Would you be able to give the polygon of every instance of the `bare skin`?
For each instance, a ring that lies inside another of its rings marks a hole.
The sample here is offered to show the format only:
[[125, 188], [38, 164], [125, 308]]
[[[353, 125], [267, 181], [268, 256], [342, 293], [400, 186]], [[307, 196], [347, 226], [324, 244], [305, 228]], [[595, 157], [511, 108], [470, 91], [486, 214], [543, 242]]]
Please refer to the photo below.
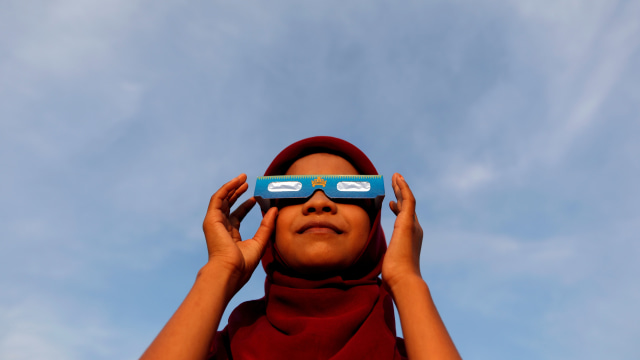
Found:
[[247, 190], [246, 175], [242, 174], [225, 184], [212, 196], [203, 225], [208, 250], [209, 260], [198, 273], [194, 285], [182, 303], [140, 359], [205, 359], [220, 322], [223, 313], [229, 301], [248, 280], [258, 264], [275, 225], [277, 209], [273, 208], [266, 213], [254, 237], [243, 241], [240, 237], [239, 228], [241, 221], [255, 204], [255, 199], [251, 198], [242, 203], [232, 214], [230, 209], [241, 195]]
[[[365, 211], [355, 205], [335, 203], [318, 191], [306, 203], [280, 209], [271, 208], [265, 215], [253, 239], [241, 240], [239, 232], [240, 222], [256, 203], [252, 197], [243, 203], [231, 214], [230, 209], [241, 195], [247, 190], [246, 175], [242, 174], [224, 185], [212, 196], [203, 225], [210, 260], [198, 272], [195, 283], [183, 302], [140, 359], [205, 359], [228, 302], [248, 280], [259, 263], [271, 233], [277, 228], [276, 243], [281, 253], [290, 250], [290, 259], [300, 270], [310, 272], [324, 271], [324, 265], [309, 260], [323, 257], [336, 259], [331, 266], [344, 266], [365, 246], [360, 234], [364, 219], [360, 213]], [[390, 207], [397, 217], [389, 246], [382, 265], [382, 280], [397, 306], [409, 359], [461, 359], [438, 313], [427, 286], [421, 275], [419, 262], [422, 239], [422, 231], [415, 213], [415, 198], [402, 175], [393, 174], [392, 185], [397, 201], [390, 201]], [[356, 170], [345, 160], [331, 154], [313, 154], [295, 161], [287, 174], [349, 174]], [[290, 245], [293, 236], [302, 241], [321, 240], [306, 251], [299, 251]], [[311, 215], [322, 220], [317, 228], [300, 232]], [[333, 241], [336, 236], [342, 236], [352, 242], [345, 248], [340, 246], [341, 241]], [[331, 217], [339, 213], [341, 217]], [[352, 170], [346, 168], [345, 162]]]
[[397, 215], [392, 236], [382, 266], [382, 275], [383, 283], [391, 295], [397, 307], [406, 347], [408, 359], [461, 359], [459, 354], [441, 318], [431, 297], [429, 289], [420, 272], [420, 253], [422, 244], [423, 232], [415, 212], [416, 200], [404, 178], [399, 174], [395, 173], [392, 178], [392, 185], [397, 201], [390, 201], [390, 209]]
[[[335, 202], [331, 200], [321, 191], [316, 191], [305, 203], [283, 207], [279, 211], [276, 227], [275, 245], [289, 267], [303, 274], [315, 274], [338, 273], [353, 264], [366, 244], [370, 228], [369, 214], [359, 205]], [[319, 153], [304, 157], [292, 164], [285, 175], [357, 175], [358, 171], [346, 160], [335, 155]]]

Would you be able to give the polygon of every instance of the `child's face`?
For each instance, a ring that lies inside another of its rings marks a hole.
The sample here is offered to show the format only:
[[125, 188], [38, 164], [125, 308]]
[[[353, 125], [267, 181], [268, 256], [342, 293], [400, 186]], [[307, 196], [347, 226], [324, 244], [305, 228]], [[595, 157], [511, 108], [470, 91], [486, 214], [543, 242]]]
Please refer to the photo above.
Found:
[[[330, 272], [338, 272], [347, 268], [354, 263], [366, 244], [370, 228], [370, 221], [368, 213], [358, 205], [331, 201], [322, 191], [316, 191], [305, 203], [286, 206], [281, 208], [276, 221], [276, 231], [275, 240], [278, 251], [288, 265], [299, 273], [308, 274], [318, 274]], [[298, 159], [287, 171], [286, 175], [358, 175], [357, 171], [347, 160], [335, 155], [323, 153], [317, 153]]]

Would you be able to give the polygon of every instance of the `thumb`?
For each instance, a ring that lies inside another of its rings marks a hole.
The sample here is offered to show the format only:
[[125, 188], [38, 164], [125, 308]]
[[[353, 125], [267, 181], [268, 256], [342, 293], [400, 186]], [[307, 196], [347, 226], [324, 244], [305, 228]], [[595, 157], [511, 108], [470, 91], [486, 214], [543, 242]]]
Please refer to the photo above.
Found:
[[274, 207], [269, 209], [264, 216], [256, 233], [252, 239], [243, 241], [247, 246], [247, 253], [245, 258], [254, 260], [257, 262], [263, 255], [266, 245], [270, 238], [275, 228], [275, 222], [277, 215], [278, 209]]

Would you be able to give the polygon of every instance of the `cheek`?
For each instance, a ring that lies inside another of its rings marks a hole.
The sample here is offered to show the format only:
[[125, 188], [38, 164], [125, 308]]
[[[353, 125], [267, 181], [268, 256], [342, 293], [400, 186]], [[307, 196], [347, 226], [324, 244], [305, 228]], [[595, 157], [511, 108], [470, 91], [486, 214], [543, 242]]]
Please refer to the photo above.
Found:
[[366, 244], [371, 228], [371, 221], [369, 215], [365, 210], [360, 207], [355, 207], [350, 209], [349, 210], [349, 222], [351, 225], [351, 230], [353, 235], [352, 239], [352, 243], [351, 247], [359, 253], [363, 248]]
[[366, 217], [360, 224], [360, 225], [357, 230], [358, 234], [358, 238], [360, 239], [359, 246], [361, 250], [364, 246], [365, 246], [369, 236], [370, 230], [370, 223], [369, 218], [367, 215]]
[[275, 241], [277, 246], [285, 245], [291, 237], [291, 230], [294, 212], [290, 207], [285, 207], [279, 210], [278, 215], [276, 219], [275, 230]]
[[287, 206], [282, 208], [278, 210], [278, 214], [276, 218], [276, 228], [285, 228], [291, 225], [291, 223], [293, 220], [294, 216], [294, 212], [291, 206]]

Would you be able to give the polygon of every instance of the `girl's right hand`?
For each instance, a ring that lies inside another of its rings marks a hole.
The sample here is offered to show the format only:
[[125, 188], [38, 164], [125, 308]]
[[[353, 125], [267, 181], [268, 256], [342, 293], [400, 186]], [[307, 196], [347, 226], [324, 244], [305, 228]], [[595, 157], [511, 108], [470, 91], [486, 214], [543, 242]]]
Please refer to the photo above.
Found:
[[263, 255], [267, 243], [275, 227], [275, 221], [277, 214], [277, 208], [272, 208], [265, 214], [257, 231], [252, 239], [242, 240], [239, 231], [240, 224], [243, 219], [256, 203], [255, 199], [251, 197], [240, 205], [236, 210], [230, 213], [231, 208], [239, 197], [248, 189], [247, 178], [246, 174], [242, 174], [223, 185], [212, 197], [203, 224], [203, 228], [207, 244], [209, 260], [208, 265], [217, 267], [219, 271], [227, 272], [230, 277], [231, 283], [229, 299], [248, 281]]

